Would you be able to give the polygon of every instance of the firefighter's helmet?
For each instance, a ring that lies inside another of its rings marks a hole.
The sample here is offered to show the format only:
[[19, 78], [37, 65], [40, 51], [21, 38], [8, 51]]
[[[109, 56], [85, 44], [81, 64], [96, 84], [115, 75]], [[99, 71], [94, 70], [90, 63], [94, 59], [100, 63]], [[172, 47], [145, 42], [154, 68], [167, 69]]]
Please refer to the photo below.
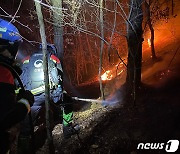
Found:
[[16, 54], [18, 50], [19, 45], [22, 41], [22, 39], [17, 28], [11, 23], [7, 21], [0, 18], [0, 52], [4, 50], [4, 49], [8, 49], [11, 54], [15, 57]]
[[[52, 54], [56, 55], [57, 53], [56, 47], [52, 44], [49, 44], [48, 42], [47, 46], [47, 50]], [[40, 44], [39, 48], [42, 50], [42, 44]]]

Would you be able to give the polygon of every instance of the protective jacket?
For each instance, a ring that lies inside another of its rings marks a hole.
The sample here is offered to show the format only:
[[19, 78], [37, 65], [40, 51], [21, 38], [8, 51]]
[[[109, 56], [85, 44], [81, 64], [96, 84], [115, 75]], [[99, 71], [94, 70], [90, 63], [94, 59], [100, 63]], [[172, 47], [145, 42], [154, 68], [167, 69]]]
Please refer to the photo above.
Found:
[[34, 100], [34, 96], [28, 91], [22, 90], [21, 91], [16, 100], [14, 80], [16, 76], [19, 81], [20, 81], [18, 73], [20, 74], [21, 73], [20, 69], [19, 69], [13, 65], [14, 63], [14, 59], [17, 53], [18, 49], [19, 46], [22, 41], [22, 39], [17, 28], [10, 22], [7, 21], [0, 18], [0, 153], [3, 154], [7, 153], [8, 150], [10, 150], [10, 146], [13, 140], [9, 140], [12, 135], [9, 128], [13, 128], [12, 129], [16, 128], [16, 124], [23, 120], [26, 116], [26, 115], [30, 110], [30, 103], [32, 104]]
[[[0, 130], [2, 131], [7, 129], [11, 127], [15, 124], [23, 120], [26, 115], [28, 111], [27, 107], [22, 103], [17, 103], [15, 92], [14, 77], [15, 79], [13, 72], [7, 67], [5, 66], [9, 66], [13, 68], [12, 63], [12, 61], [7, 61], [5, 57], [1, 56], [0, 57], [0, 97]], [[14, 69], [16, 69], [15, 67]], [[19, 70], [18, 71], [19, 73]]]
[[[33, 93], [35, 100], [34, 104], [31, 108], [31, 112], [32, 118], [34, 125], [36, 125], [36, 120], [42, 108], [42, 107], [45, 103], [45, 85], [44, 81], [43, 62], [43, 55], [42, 50], [39, 51], [34, 53], [30, 56], [26, 57], [22, 60], [22, 66], [21, 68], [23, 73], [22, 73], [20, 77], [25, 87], [25, 89], [29, 90]], [[54, 103], [56, 103], [61, 99], [62, 95], [62, 77], [61, 79], [62, 73], [62, 69], [60, 61], [56, 56], [50, 53], [48, 55], [48, 63], [49, 69], [48, 67], [49, 72], [50, 88], [50, 96]], [[27, 116], [26, 118], [21, 124], [21, 130], [20, 135], [22, 136], [26, 136], [30, 135], [30, 131], [29, 120]]]
[[15, 88], [14, 82], [14, 78], [15, 78], [13, 73], [12, 70], [9, 69], [9, 66], [14, 69], [11, 62], [10, 61], [8, 62], [6, 58], [2, 56], [0, 56], [0, 153], [5, 154], [9, 150], [12, 143], [12, 142], [10, 139], [11, 134], [8, 130], [13, 127], [18, 123], [23, 120], [28, 112], [28, 109], [26, 105], [22, 103], [16, 101]]

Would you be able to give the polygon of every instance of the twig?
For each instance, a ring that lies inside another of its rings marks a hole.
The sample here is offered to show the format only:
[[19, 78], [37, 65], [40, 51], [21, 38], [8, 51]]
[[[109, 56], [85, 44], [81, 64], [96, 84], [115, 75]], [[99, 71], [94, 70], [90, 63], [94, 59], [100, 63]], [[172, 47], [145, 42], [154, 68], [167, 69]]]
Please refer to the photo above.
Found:
[[117, 7], [117, 3], [115, 3], [115, 8], [114, 21], [113, 27], [110, 39], [110, 42], [108, 48], [108, 53], [109, 63], [110, 61], [110, 45], [112, 44], [113, 36], [115, 31], [116, 23], [116, 13]]
[[50, 5], [46, 4], [39, 0], [34, 0], [34, 2], [40, 3], [42, 5], [51, 9], [51, 10], [54, 9], [63, 10], [67, 10], [69, 9], [55, 7]]
[[[13, 20], [15, 22], [16, 22], [22, 26], [28, 29], [32, 32], [34, 32], [27, 26], [29, 25], [25, 25], [19, 21], [14, 18], [19, 18], [21, 16], [13, 16], [13, 19], [10, 20], [12, 21]], [[7, 17], [8, 18], [12, 18], [12, 16], [13, 15], [11, 15], [5, 11], [1, 6], [0, 9], [8, 16], [2, 15], [0, 15], [1, 16]], [[10, 23], [10, 22], [9, 21], [9, 23]]]
[[[12, 18], [12, 16], [6, 15], [1, 15], [0, 13], [0, 16], [7, 18]], [[21, 16], [16, 16], [16, 18], [19, 18]]]
[[7, 13], [1, 6], [0, 9], [7, 15], [13, 17]]
[[17, 9], [14, 15], [9, 23], [12, 23], [10, 22], [14, 21], [14, 19], [16, 16], [21, 6], [22, 2], [22, 0], [21, 0]]
[[28, 27], [28, 25], [25, 25], [18, 21], [19, 20], [13, 20], [15, 21], [21, 25], [22, 26], [28, 29], [32, 32], [33, 32], [31, 28]]

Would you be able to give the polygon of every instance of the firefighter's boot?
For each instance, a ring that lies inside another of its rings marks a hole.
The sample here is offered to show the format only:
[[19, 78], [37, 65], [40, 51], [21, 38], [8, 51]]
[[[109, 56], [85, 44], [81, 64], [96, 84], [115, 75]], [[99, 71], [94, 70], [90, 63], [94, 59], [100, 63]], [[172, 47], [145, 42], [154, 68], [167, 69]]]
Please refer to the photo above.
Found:
[[73, 112], [69, 112], [67, 109], [65, 113], [65, 111], [63, 111], [63, 134], [65, 139], [67, 139], [71, 137], [72, 135], [80, 133], [79, 132], [80, 128], [78, 124], [73, 124]]
[[78, 124], [74, 124], [74, 125], [71, 123], [69, 123], [69, 124], [65, 126], [64, 124], [63, 127], [63, 135], [65, 139], [67, 139], [71, 137], [73, 135], [78, 134], [80, 130], [80, 126]]

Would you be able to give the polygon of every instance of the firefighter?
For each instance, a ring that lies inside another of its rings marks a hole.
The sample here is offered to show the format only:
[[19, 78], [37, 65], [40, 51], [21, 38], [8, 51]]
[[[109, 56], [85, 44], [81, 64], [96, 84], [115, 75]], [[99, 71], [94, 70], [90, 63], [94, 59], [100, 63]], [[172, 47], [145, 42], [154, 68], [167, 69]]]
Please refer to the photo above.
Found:
[[25, 118], [28, 112], [30, 112], [30, 106], [33, 102], [34, 101], [34, 97], [30, 91], [27, 91], [21, 90], [19, 95], [16, 98], [15, 89], [15, 78], [19, 78], [18, 77], [22, 71], [15, 64], [15, 60], [14, 60], [18, 50], [18, 48], [22, 40], [20, 36], [19, 32], [15, 26], [7, 21], [4, 20], [0, 18], [0, 153], [7, 153], [7, 152], [10, 148], [11, 142], [10, 144], [10, 139], [12, 135], [10, 131], [12, 128], [16, 127], [17, 124]]
[[[49, 65], [48, 72], [49, 70], [50, 93], [51, 101], [57, 105], [61, 105], [61, 110], [63, 106], [63, 132], [64, 138], [68, 138], [72, 135], [78, 133], [79, 129], [78, 125], [74, 125], [73, 122], [72, 101], [71, 97], [66, 94], [68, 93], [63, 93], [62, 78], [63, 72], [60, 61], [55, 55], [56, 54], [56, 50], [54, 46], [50, 44], [47, 45], [48, 53], [48, 67]], [[22, 68], [23, 74], [22, 72], [21, 78], [26, 89], [30, 90], [34, 95], [35, 99], [35, 101], [32, 107], [31, 108], [32, 118], [34, 123], [35, 123], [38, 117], [38, 115], [43, 106], [45, 102], [45, 86], [44, 82], [43, 61], [43, 55], [41, 45], [40, 48], [30, 56], [27, 57], [23, 59], [22, 64], [23, 62]], [[30, 129], [27, 122], [28, 118], [26, 118], [26, 119], [22, 125], [23, 126], [21, 131], [19, 140], [19, 144], [21, 144], [25, 143], [25, 137], [28, 140], [30, 133]], [[62, 113], [60, 110], [58, 114]], [[62, 100], [63, 97], [63, 102]], [[63, 105], [61, 104], [64, 103]], [[21, 147], [24, 145], [20, 146]]]

